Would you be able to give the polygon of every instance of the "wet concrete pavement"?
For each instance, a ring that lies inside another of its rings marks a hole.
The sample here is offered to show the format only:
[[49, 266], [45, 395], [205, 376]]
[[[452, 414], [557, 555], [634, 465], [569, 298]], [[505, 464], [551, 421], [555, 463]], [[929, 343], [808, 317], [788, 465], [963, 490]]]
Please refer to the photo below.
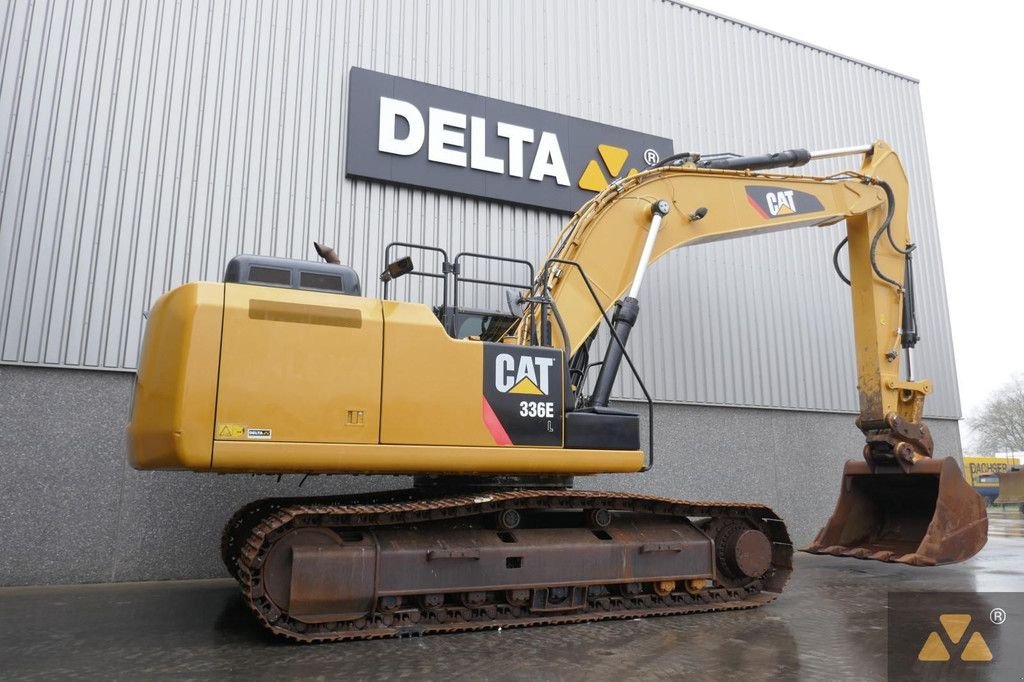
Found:
[[[1024, 591], [1024, 517], [1015, 511], [990, 513], [990, 542], [978, 556], [963, 564], [928, 569], [798, 554], [793, 578], [783, 596], [771, 606], [750, 611], [422, 637], [409, 639], [303, 646], [280, 642], [261, 631], [244, 606], [231, 580], [0, 589], [0, 677], [7, 679], [336, 679], [605, 680], [646, 679], [885, 679], [887, 657], [886, 591]], [[1019, 628], [1024, 646], [1024, 623], [1006, 625]]]

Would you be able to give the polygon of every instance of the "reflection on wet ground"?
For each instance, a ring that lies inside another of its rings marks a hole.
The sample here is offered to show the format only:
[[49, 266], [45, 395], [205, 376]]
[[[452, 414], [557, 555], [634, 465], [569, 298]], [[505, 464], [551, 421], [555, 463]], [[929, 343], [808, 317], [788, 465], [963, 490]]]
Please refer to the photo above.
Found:
[[989, 537], [1009, 537], [1024, 538], [1024, 509], [1018, 510], [1016, 505], [1001, 505], [1003, 506], [988, 509], [989, 517]]
[[1020, 560], [1024, 555], [1024, 515], [1009, 510], [992, 512], [990, 542], [976, 558], [958, 565], [927, 569], [799, 554], [790, 587], [775, 605], [750, 611], [425, 637], [412, 639], [308, 646], [284, 644], [263, 633], [240, 600], [233, 582], [221, 580], [64, 587], [0, 589], [0, 677], [7, 679], [48, 679], [70, 677], [136, 680], [153, 678], [414, 679], [577, 680], [674, 679], [685, 675], [700, 679], [884, 679], [887, 647], [886, 591], [1020, 591], [1024, 583]]

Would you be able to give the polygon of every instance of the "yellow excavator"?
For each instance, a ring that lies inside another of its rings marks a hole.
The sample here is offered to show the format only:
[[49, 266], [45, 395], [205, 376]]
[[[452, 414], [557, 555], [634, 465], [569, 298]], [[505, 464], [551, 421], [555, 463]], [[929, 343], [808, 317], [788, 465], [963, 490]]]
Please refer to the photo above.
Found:
[[[484, 280], [466, 275], [468, 261], [488, 257], [421, 247], [441, 261], [440, 272], [415, 269], [409, 255], [390, 261], [391, 251], [414, 245], [394, 244], [385, 252], [384, 299], [362, 297], [358, 276], [329, 247], [314, 246], [327, 263], [243, 255], [229, 262], [223, 282], [188, 283], [165, 294], [153, 305], [146, 330], [128, 435], [130, 462], [135, 468], [273, 474], [409, 474], [415, 478], [406, 490], [335, 497], [261, 499], [240, 509], [224, 528], [223, 560], [259, 621], [277, 635], [300, 641], [326, 641], [749, 608], [773, 602], [791, 574], [792, 544], [781, 518], [762, 504], [689, 501], [637, 494], [572, 489], [575, 475], [648, 472], [653, 462], [653, 430], [643, 450], [639, 415], [608, 405], [623, 359], [636, 376], [627, 348], [647, 267], [672, 249], [692, 244], [846, 221], [850, 273], [837, 272], [851, 286], [860, 405], [857, 425], [867, 439], [861, 460], [847, 462], [836, 511], [806, 551], [923, 566], [960, 561], [977, 554], [987, 539], [987, 518], [982, 500], [965, 481], [953, 458], [932, 459], [933, 441], [921, 416], [931, 382], [911, 378], [909, 353], [917, 340], [905, 173], [891, 147], [878, 143], [820, 152], [793, 150], [756, 156], [682, 154], [612, 183], [571, 217], [541, 267], [499, 255], [491, 259], [527, 273], [509, 297], [508, 313], [460, 308], [460, 285]], [[389, 290], [398, 276], [433, 276], [443, 291], [441, 306], [390, 300]], [[776, 170], [843, 155], [863, 157], [861, 168], [825, 177], [789, 175]], [[590, 361], [600, 326], [610, 339], [601, 361]]]

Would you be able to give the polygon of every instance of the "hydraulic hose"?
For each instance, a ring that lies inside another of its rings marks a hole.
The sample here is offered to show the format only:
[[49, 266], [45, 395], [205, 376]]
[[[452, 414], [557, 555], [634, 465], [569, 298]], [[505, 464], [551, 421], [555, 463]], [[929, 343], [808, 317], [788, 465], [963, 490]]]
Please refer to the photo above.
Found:
[[[895, 199], [894, 194], [889, 184], [884, 181], [876, 181], [886, 194], [887, 200], [887, 212], [886, 217], [882, 224], [873, 236], [870, 247], [870, 263], [874, 272], [879, 278], [893, 286], [902, 293], [903, 287], [900, 283], [881, 272], [880, 268], [878, 267], [876, 253], [878, 243], [883, 233], [887, 233], [891, 244], [893, 241], [889, 232], [891, 224], [895, 211]], [[893, 246], [901, 255], [907, 252], [900, 249], [893, 244]]]
[[842, 240], [837, 245], [833, 253], [832, 260], [835, 272], [838, 276], [846, 285], [850, 286], [851, 282], [842, 271], [839, 262], [839, 255], [844, 245], [848, 244], [848, 236], [844, 236]]

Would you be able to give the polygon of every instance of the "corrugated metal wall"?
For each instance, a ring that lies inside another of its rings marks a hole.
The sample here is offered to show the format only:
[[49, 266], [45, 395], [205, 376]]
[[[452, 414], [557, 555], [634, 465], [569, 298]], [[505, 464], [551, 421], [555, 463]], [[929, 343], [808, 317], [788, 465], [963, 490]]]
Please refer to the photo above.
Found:
[[[669, 137], [679, 150], [758, 152], [798, 146], [825, 148], [885, 138], [900, 151], [913, 179], [911, 223], [921, 247], [918, 265], [923, 342], [916, 367], [937, 382], [929, 414], [954, 418], [960, 414], [918, 87], [910, 80], [677, 4], [602, 0], [477, 2], [163, 2], [14, 0], [3, 5], [0, 52], [0, 362], [107, 369], [134, 369], [144, 312], [159, 293], [188, 280], [219, 278], [226, 260], [238, 252], [311, 258], [311, 238], [333, 242], [362, 274], [373, 296], [384, 244], [397, 238], [541, 260], [563, 216], [343, 178], [348, 72], [358, 66]], [[661, 400], [836, 411], [856, 410], [849, 295], [831, 272], [830, 254], [841, 227], [819, 231], [779, 234], [682, 250], [657, 263], [645, 285], [643, 318], [633, 346], [655, 396]], [[815, 174], [840, 169], [840, 161], [810, 167]], [[638, 389], [627, 379], [618, 394], [638, 398]]]

